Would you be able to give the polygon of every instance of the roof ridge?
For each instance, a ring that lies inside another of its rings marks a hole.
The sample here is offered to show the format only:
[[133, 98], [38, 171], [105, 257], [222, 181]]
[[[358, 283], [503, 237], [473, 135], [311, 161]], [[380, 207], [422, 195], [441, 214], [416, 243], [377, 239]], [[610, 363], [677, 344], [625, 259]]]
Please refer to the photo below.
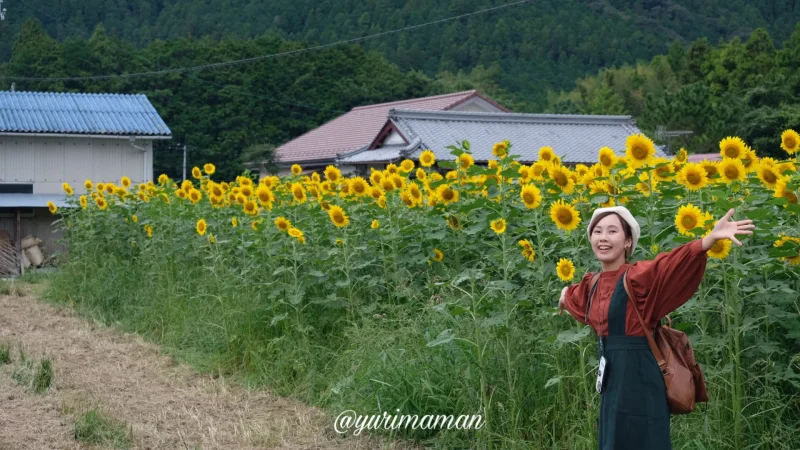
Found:
[[570, 114], [535, 113], [489, 112], [457, 111], [445, 110], [392, 109], [389, 114], [390, 118], [409, 118], [435, 120], [439, 119], [456, 120], [460, 118], [477, 121], [504, 121], [509, 122], [531, 120], [539, 120], [560, 123], [589, 123], [610, 122], [627, 125], [633, 125], [631, 115], [592, 115]]
[[452, 93], [429, 96], [388, 102], [360, 106], [352, 108], [351, 111], [359, 110], [390, 105], [395, 104], [413, 103], [426, 100], [439, 99], [450, 97], [471, 95], [477, 93], [477, 90], [473, 89], [474, 90], [469, 90], [456, 92]]

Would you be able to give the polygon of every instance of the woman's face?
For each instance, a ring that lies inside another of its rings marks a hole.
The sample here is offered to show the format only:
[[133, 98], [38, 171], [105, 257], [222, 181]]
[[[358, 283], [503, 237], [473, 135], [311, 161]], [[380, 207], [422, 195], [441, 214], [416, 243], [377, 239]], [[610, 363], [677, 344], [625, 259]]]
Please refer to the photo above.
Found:
[[590, 240], [593, 251], [598, 260], [607, 263], [612, 263], [618, 260], [625, 261], [625, 247], [631, 245], [631, 239], [625, 237], [625, 233], [619, 216], [615, 214], [610, 214], [601, 219], [594, 227]]

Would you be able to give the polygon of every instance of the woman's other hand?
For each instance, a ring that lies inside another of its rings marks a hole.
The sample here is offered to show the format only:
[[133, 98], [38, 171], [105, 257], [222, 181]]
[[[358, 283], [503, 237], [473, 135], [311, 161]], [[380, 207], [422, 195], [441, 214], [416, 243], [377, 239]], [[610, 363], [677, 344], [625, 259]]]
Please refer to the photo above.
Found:
[[562, 290], [559, 301], [559, 315], [562, 315], [565, 307], [565, 297], [568, 286], [565, 286]]
[[728, 239], [740, 246], [744, 245], [734, 236], [744, 234], [753, 235], [752, 230], [756, 228], [752, 220], [731, 221], [730, 219], [734, 213], [734, 209], [730, 209], [727, 214], [720, 219], [716, 224], [714, 228], [708, 235], [703, 238], [703, 249], [708, 250], [719, 240], [724, 239]]

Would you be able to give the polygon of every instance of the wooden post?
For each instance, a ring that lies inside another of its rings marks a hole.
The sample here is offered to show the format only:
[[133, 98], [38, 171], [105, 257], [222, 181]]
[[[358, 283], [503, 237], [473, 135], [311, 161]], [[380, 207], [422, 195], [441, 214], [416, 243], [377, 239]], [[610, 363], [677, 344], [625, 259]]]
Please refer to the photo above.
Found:
[[15, 238], [15, 245], [19, 261], [20, 271], [20, 275], [24, 275], [24, 267], [22, 254], [21, 241], [21, 216], [20, 209], [16, 207]]

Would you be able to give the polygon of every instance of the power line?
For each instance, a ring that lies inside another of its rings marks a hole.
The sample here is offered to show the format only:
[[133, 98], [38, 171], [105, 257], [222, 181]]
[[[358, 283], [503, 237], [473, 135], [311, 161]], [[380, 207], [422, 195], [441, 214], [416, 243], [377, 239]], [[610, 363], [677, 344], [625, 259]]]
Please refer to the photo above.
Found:
[[206, 64], [195, 66], [134, 73], [103, 75], [79, 77], [24, 77], [0, 75], [0, 79], [20, 81], [68, 81], [95, 80], [117, 78], [128, 78], [213, 69], [287, 56], [291, 56], [341, 45], [355, 43], [412, 30], [476, 15], [490, 12], [531, 2], [533, 0], [521, 0], [511, 3], [497, 6], [459, 15], [420, 24], [373, 34], [362, 37], [338, 41], [295, 50], [224, 62]]

